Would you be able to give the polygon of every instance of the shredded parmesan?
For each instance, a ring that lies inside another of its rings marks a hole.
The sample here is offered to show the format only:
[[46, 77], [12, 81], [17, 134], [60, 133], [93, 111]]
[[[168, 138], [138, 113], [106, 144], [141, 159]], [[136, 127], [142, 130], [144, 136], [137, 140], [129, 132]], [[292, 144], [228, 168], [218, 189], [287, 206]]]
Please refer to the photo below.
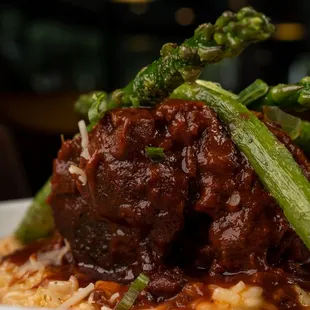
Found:
[[79, 175], [78, 179], [81, 181], [83, 186], [85, 186], [87, 183], [87, 177], [84, 171], [80, 168], [74, 165], [70, 165], [69, 170], [69, 171], [71, 174], [75, 174]]
[[61, 265], [64, 255], [70, 251], [70, 247], [69, 243], [65, 240], [65, 246], [60, 249], [42, 253], [38, 253], [37, 257], [33, 256], [31, 256], [27, 262], [19, 268], [19, 269], [16, 275], [20, 279], [24, 274], [33, 272], [38, 271], [42, 269], [47, 266], [52, 265], [57, 266]]
[[114, 301], [121, 295], [119, 293], [115, 293], [110, 297], [110, 301], [109, 299], [110, 303], [114, 303]]
[[94, 304], [95, 303], [94, 296], [94, 292], [92, 292], [89, 297], [88, 299], [88, 303], [90, 304]]
[[90, 283], [87, 287], [83, 288], [79, 288], [78, 291], [75, 292], [72, 297], [67, 300], [62, 304], [58, 307], [55, 309], [62, 310], [69, 309], [70, 307], [75, 305], [79, 303], [91, 293], [94, 289], [94, 284], [92, 283]]
[[78, 125], [81, 136], [81, 141], [82, 151], [80, 155], [80, 156], [86, 158], [84, 159], [89, 160], [90, 159], [90, 155], [88, 150], [88, 146], [89, 142], [87, 128], [84, 120], [82, 120], [78, 122]]

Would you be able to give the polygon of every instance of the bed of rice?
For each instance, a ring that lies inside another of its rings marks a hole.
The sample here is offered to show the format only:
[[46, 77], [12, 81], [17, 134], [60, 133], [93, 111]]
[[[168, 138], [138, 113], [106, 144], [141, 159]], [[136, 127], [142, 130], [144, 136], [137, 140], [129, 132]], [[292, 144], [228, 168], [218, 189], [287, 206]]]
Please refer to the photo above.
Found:
[[[44, 281], [46, 273], [46, 264], [42, 263], [52, 256], [58, 255], [59, 260], [66, 250], [55, 253], [48, 253], [40, 262], [34, 257], [30, 257], [29, 261], [23, 266], [18, 266], [6, 261], [0, 263], [0, 304], [4, 304], [17, 306], [50, 308], [65, 309], [106, 310], [113, 309], [122, 297], [117, 291], [119, 285], [107, 282], [99, 281], [84, 288], [80, 288], [77, 280], [73, 274], [68, 281]], [[202, 283], [190, 284], [184, 287], [180, 295], [190, 301], [185, 309], [208, 310], [218, 309], [245, 310], [257, 309], [276, 310], [275, 306], [265, 301], [262, 295], [263, 291], [261, 287], [253, 286], [249, 286], [240, 281], [240, 282], [229, 288], [224, 288], [213, 285], [206, 285]], [[11, 237], [0, 241], [0, 257], [13, 251], [21, 246]], [[97, 289], [103, 290], [108, 298], [106, 305], [100, 308], [94, 302], [94, 294]], [[151, 309], [163, 310], [166, 309], [178, 309], [177, 303], [172, 299], [157, 306]], [[303, 304], [310, 305], [310, 295], [298, 288], [301, 300]], [[212, 296], [206, 301], [206, 295]]]

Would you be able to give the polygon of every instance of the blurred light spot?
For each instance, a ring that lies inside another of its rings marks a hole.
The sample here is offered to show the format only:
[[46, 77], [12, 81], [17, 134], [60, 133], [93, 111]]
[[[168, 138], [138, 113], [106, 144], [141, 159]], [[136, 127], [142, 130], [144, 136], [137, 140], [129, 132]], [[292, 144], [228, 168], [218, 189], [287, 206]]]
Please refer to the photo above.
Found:
[[230, 0], [228, 1], [229, 3], [229, 8], [235, 11], [237, 11], [243, 7], [246, 6], [247, 2], [247, 0]]
[[306, 29], [304, 25], [297, 23], [282, 23], [276, 25], [276, 29], [274, 34], [274, 38], [278, 40], [287, 41], [292, 41], [301, 40], [305, 37], [306, 33]]
[[150, 37], [148, 36], [141, 35], [138, 35], [128, 38], [125, 42], [124, 41], [125, 45], [130, 52], [145, 52], [151, 49], [153, 45], [153, 43]]
[[132, 3], [134, 4], [130, 4], [130, 11], [135, 14], [140, 15], [141, 15], [147, 12], [148, 8], [148, 4], [146, 3]]
[[119, 3], [125, 3], [129, 4], [132, 3], [130, 4], [137, 3], [149, 3], [153, 1], [154, 0], [112, 0], [112, 2]]
[[180, 8], [180, 9], [176, 11], [175, 16], [176, 21], [180, 24], [180, 25], [185, 26], [192, 24], [195, 18], [195, 13], [193, 9], [189, 8]]

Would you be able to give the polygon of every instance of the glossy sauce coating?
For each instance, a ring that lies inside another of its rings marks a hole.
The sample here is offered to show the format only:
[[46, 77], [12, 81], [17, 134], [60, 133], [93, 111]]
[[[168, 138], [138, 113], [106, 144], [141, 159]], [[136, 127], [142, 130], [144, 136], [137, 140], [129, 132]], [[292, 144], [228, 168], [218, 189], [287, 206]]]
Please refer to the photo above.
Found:
[[[221, 282], [234, 282], [239, 276], [247, 282], [261, 282], [273, 294], [276, 289], [269, 285], [275, 277], [280, 286], [290, 292], [288, 281], [310, 288], [309, 265], [309, 252], [293, 231], [274, 200], [263, 187], [244, 156], [238, 151], [214, 112], [201, 102], [188, 102], [180, 100], [167, 100], [154, 109], [116, 109], [107, 113], [89, 136], [90, 161], [81, 157], [80, 137], [64, 142], [55, 161], [50, 202], [53, 208], [57, 229], [70, 243], [75, 262], [81, 271], [91, 274], [94, 278], [127, 283], [143, 271], [152, 278], [148, 290], [154, 300], [162, 300], [173, 296], [181, 290], [186, 281]], [[309, 163], [298, 148], [294, 147], [289, 138], [275, 126], [267, 124], [280, 140], [285, 143], [303, 169], [307, 178], [309, 175]], [[146, 146], [160, 147], [164, 149], [165, 157], [155, 161], [146, 154]], [[76, 165], [86, 173], [88, 183], [84, 187], [76, 175], [69, 173], [69, 165]], [[287, 293], [292, 303], [283, 303], [282, 309], [298, 307], [295, 295]]]

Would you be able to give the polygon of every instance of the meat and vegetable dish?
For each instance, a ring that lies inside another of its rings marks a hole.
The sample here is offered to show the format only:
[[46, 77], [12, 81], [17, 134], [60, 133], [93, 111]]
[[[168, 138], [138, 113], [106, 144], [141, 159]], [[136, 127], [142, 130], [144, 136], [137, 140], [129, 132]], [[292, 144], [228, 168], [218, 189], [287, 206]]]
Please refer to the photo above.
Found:
[[237, 13], [224, 12], [214, 24], [200, 25], [192, 38], [179, 45], [169, 43], [163, 46], [160, 58], [139, 72], [127, 86], [110, 94], [98, 91], [83, 95], [76, 103], [76, 109], [85, 118], [79, 122], [79, 133], [71, 139], [63, 140], [58, 155], [53, 164], [53, 174], [36, 196], [25, 217], [13, 237], [3, 240], [0, 249], [2, 253], [0, 268], [0, 303], [16, 305], [64, 309], [195, 309], [199, 310], [220, 309], [310, 309], [310, 163], [308, 159], [310, 134], [309, 123], [302, 119], [302, 112], [310, 108], [310, 78], [306, 77], [296, 84], [271, 86], [259, 79], [237, 95], [212, 82], [199, 80], [199, 76], [206, 65], [218, 62], [224, 58], [238, 56], [249, 44], [267, 40], [275, 29], [266, 16], [246, 6]]

